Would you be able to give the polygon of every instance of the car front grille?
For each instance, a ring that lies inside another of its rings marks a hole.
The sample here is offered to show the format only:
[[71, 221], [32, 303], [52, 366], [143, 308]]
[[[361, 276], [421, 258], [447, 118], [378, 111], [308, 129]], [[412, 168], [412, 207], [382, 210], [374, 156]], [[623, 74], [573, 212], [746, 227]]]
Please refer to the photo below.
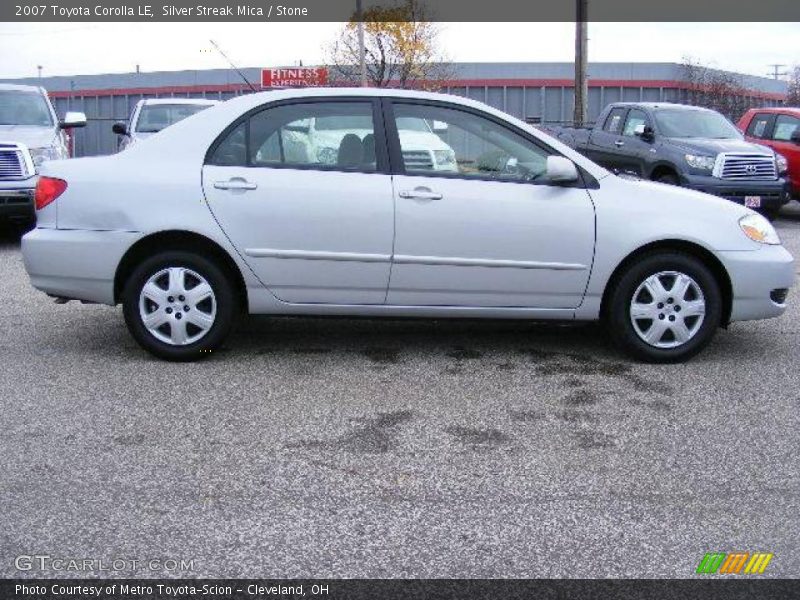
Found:
[[22, 179], [29, 176], [28, 169], [26, 164], [24, 150], [15, 144], [2, 144], [0, 147], [0, 179]]
[[405, 167], [408, 170], [433, 170], [433, 161], [431, 152], [422, 150], [424, 151], [403, 151], [402, 153]]
[[728, 180], [777, 180], [776, 162], [773, 156], [761, 154], [739, 153], [724, 153], [719, 155], [714, 171], [714, 176]]

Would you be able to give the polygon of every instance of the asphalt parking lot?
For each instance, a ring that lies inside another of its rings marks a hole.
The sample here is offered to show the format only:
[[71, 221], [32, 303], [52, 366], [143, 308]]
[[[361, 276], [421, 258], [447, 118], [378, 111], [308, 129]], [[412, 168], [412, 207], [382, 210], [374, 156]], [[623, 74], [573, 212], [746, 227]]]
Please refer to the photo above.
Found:
[[[793, 289], [788, 312], [778, 320], [735, 324], [689, 365], [637, 365], [610, 348], [599, 327], [500, 323], [249, 318], [221, 352], [206, 362], [185, 365], [162, 363], [141, 351], [126, 331], [120, 309], [71, 303], [61, 307], [28, 285], [17, 241], [8, 235], [0, 241], [0, 501], [0, 576], [81, 576], [84, 572], [16, 571], [14, 557], [35, 554], [84, 559], [194, 560], [193, 571], [119, 571], [120, 576], [346, 577], [689, 577], [706, 551], [773, 551], [767, 577], [800, 575], [800, 293]], [[794, 202], [776, 224], [786, 246], [800, 258], [800, 204]]]

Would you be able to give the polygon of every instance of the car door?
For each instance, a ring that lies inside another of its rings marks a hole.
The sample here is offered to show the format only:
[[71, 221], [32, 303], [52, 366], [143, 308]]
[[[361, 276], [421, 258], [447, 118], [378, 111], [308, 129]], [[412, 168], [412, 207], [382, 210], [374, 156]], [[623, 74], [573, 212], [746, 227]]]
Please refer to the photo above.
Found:
[[628, 107], [616, 107], [611, 109], [601, 127], [596, 126], [590, 133], [590, 150], [588, 154], [590, 158], [608, 169], [617, 171], [622, 167], [620, 149], [624, 147], [624, 141], [622, 137], [622, 130], [628, 111]]
[[792, 140], [792, 136], [800, 129], [800, 118], [796, 116], [784, 114], [779, 114], [775, 120], [774, 127], [771, 132], [771, 147], [787, 159], [792, 188], [796, 196], [800, 194], [800, 145]]
[[[387, 104], [387, 120], [393, 165], [396, 218], [393, 262], [387, 303], [393, 305], [558, 308], [573, 308], [581, 304], [592, 262], [595, 237], [595, 218], [592, 200], [583, 185], [548, 185], [544, 179], [547, 157], [556, 153], [525, 133], [486, 113], [443, 103], [397, 99]], [[439, 137], [446, 147], [423, 151], [417, 145], [409, 147], [404, 136], [397, 134], [396, 120], [419, 118], [441, 124]], [[451, 164], [450, 170], [436, 169], [436, 165]]]
[[653, 140], [647, 141], [636, 133], [647, 127], [652, 131], [652, 125], [647, 115], [643, 110], [636, 108], [631, 108], [628, 112], [622, 131], [621, 139], [625, 143], [620, 147], [619, 164], [619, 171], [632, 173], [639, 176], [645, 176], [647, 164], [650, 160], [649, 155], [655, 153]]
[[[233, 124], [211, 148], [203, 171], [203, 187], [208, 205], [217, 221], [258, 278], [278, 299], [293, 303], [382, 304], [386, 299], [394, 228], [392, 188], [378, 99], [322, 99], [268, 105]], [[334, 134], [312, 141], [309, 123]]]

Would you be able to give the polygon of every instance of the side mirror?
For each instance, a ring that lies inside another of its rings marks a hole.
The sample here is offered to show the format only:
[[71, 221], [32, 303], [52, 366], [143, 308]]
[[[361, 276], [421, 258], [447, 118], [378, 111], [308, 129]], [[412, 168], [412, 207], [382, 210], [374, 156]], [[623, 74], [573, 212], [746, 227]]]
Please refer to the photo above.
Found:
[[644, 125], [643, 123], [638, 125], [634, 128], [634, 134], [639, 137], [644, 141], [648, 142], [653, 141], [655, 135], [652, 127]]
[[558, 156], [548, 156], [546, 164], [546, 175], [549, 182], [556, 184], [566, 184], [578, 181], [579, 175], [575, 164], [570, 160], [564, 157]]
[[115, 134], [124, 136], [128, 135], [127, 125], [123, 122], [117, 122], [112, 125], [112, 130]]
[[438, 134], [441, 133], [446, 133], [448, 130], [448, 124], [442, 121], [434, 120], [432, 123], [432, 128], [434, 132]]
[[792, 133], [790, 137], [791, 142], [796, 143], [794, 144], [800, 145], [800, 127], [797, 127]]
[[59, 124], [59, 128], [63, 129], [86, 127], [87, 121], [86, 115], [82, 112], [69, 111], [65, 115], [64, 119]]

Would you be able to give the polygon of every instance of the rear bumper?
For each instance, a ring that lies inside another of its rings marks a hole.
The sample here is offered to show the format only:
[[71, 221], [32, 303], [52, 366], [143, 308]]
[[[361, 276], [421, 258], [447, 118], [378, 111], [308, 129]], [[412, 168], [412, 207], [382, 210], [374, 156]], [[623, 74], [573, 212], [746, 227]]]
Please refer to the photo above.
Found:
[[22, 254], [25, 267], [33, 286], [49, 295], [114, 305], [114, 280], [117, 268], [124, 254], [142, 235], [135, 232], [110, 231], [65, 230], [42, 228], [38, 227], [22, 237]]
[[793, 258], [783, 246], [764, 246], [754, 251], [725, 251], [717, 253], [731, 279], [733, 295], [731, 322], [775, 317], [781, 315], [787, 306], [785, 297], [780, 303], [773, 299], [780, 296], [780, 291], [792, 288], [795, 280], [795, 264]]
[[29, 224], [35, 222], [34, 191], [36, 178], [30, 178], [19, 181], [0, 181], [0, 220]]
[[785, 179], [779, 179], [775, 181], [729, 181], [709, 176], [689, 175], [682, 176], [683, 186], [699, 191], [722, 197], [738, 204], [744, 205], [746, 196], [759, 196], [761, 200], [761, 207], [769, 209], [778, 209], [790, 200], [789, 185]]

